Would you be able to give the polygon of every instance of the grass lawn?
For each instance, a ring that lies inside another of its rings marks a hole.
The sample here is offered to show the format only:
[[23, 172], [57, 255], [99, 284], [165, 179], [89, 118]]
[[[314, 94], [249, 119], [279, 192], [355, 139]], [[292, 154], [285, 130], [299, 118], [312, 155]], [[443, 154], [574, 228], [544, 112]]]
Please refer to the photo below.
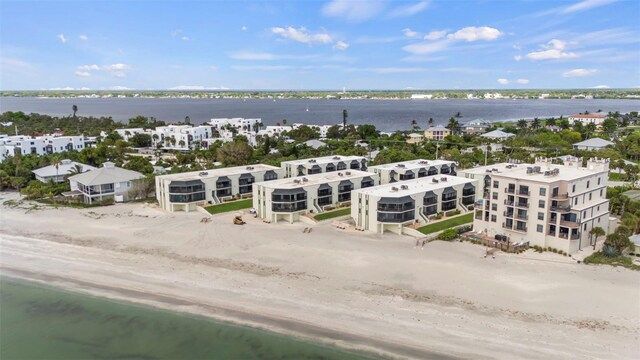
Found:
[[348, 215], [352, 212], [349, 206], [348, 208], [344, 208], [337, 210], [329, 212], [318, 214], [314, 217], [315, 220], [320, 221], [332, 218]]
[[245, 200], [240, 200], [221, 204], [213, 205], [205, 208], [209, 213], [214, 214], [222, 213], [227, 212], [244, 209], [252, 207], [253, 203], [253, 199], [243, 199]]
[[436, 223], [427, 225], [417, 229], [419, 231], [425, 234], [429, 234], [457, 226], [473, 222], [473, 212], [460, 216], [446, 220], [441, 221]]
[[627, 175], [624, 173], [620, 173], [610, 172], [609, 175], [609, 180], [612, 181], [627, 181]]

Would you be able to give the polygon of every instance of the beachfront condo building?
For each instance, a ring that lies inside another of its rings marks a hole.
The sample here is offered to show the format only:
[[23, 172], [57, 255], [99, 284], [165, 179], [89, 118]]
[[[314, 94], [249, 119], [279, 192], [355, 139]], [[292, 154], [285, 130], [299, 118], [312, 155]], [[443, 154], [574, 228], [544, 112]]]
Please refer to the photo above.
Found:
[[595, 227], [600, 227], [608, 233], [609, 215], [609, 202], [606, 198], [609, 164], [609, 159], [589, 159], [583, 168], [583, 160], [578, 158], [569, 158], [561, 165], [553, 164], [551, 159], [537, 158], [535, 164], [521, 164], [501, 167], [483, 174], [487, 189], [474, 217], [474, 231], [488, 237], [511, 242], [528, 242], [530, 246], [551, 247], [571, 254], [590, 245], [591, 236], [588, 232]]
[[351, 215], [357, 228], [382, 234], [386, 231], [402, 234], [405, 227], [414, 224], [425, 224], [430, 222], [438, 213], [458, 210], [462, 213], [470, 212], [469, 207], [475, 203], [477, 197], [476, 192], [475, 180], [449, 175], [437, 175], [404, 181], [396, 184], [391, 183], [353, 191], [351, 201]]
[[273, 222], [284, 221], [291, 223], [299, 220], [302, 215], [309, 213], [321, 213], [331, 209], [351, 204], [352, 191], [374, 186], [377, 181], [377, 174], [356, 170], [340, 170], [342, 171], [325, 172], [301, 177], [289, 178], [268, 182], [254, 183], [253, 205], [257, 212], [257, 216], [264, 220]]
[[252, 197], [253, 183], [275, 180], [283, 177], [281, 168], [262, 164], [254, 164], [256, 165], [232, 167], [156, 176], [156, 197], [161, 207], [169, 212], [182, 211], [188, 212], [196, 210], [198, 206], [203, 206], [209, 204], [219, 204], [231, 200]]
[[418, 159], [407, 161], [378, 165], [374, 166], [370, 166], [368, 171], [373, 172], [379, 175], [379, 184], [385, 184], [408, 180], [441, 174], [452, 175], [456, 176], [456, 167], [455, 162], [443, 160], [430, 160]]
[[367, 161], [365, 157], [361, 156], [344, 156], [332, 155], [334, 156], [329, 156], [307, 159], [300, 159], [282, 162], [281, 166], [284, 171], [284, 176], [288, 178], [293, 177], [318, 174], [322, 173], [355, 170], [367, 171]]

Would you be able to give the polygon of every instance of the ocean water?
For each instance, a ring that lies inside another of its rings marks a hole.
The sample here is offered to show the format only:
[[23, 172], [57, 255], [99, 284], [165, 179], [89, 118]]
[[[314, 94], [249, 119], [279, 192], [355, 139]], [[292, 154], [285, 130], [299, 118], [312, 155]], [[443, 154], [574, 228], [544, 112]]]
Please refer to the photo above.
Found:
[[125, 121], [134, 116], [142, 115], [169, 122], [183, 121], [187, 115], [195, 125], [217, 117], [234, 117], [261, 118], [266, 125], [273, 125], [286, 119], [288, 123], [323, 124], [342, 123], [342, 109], [349, 111], [348, 124], [374, 124], [379, 130], [388, 131], [411, 129], [411, 120], [416, 120], [421, 127], [426, 127], [429, 118], [433, 118], [435, 123], [444, 124], [459, 111], [463, 117], [458, 119], [462, 123], [478, 119], [495, 121], [550, 116], [568, 115], [584, 111], [595, 112], [599, 110], [627, 112], [640, 110], [640, 100], [614, 99], [573, 100], [565, 99], [472, 100], [460, 99], [432, 100], [300, 100], [236, 99], [208, 99], [106, 98], [95, 99], [79, 98], [75, 99], [19, 97], [0, 97], [0, 112], [13, 111], [33, 112], [57, 116], [70, 115], [74, 104], [78, 106], [80, 115], [109, 116], [118, 121]]
[[212, 321], [206, 318], [186, 315], [64, 291], [56, 288], [0, 276], [0, 359], [168, 359], [372, 359], [369, 355], [333, 348], [251, 328]]

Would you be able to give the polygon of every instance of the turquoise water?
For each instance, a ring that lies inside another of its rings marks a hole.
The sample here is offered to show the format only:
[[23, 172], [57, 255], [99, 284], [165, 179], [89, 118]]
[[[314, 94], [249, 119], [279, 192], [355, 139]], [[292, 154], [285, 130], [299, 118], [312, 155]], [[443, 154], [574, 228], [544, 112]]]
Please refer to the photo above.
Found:
[[186, 315], [64, 291], [56, 288], [4, 277], [0, 277], [0, 359], [209, 359], [371, 359], [368, 355], [328, 347], [269, 332], [212, 321], [206, 318]]

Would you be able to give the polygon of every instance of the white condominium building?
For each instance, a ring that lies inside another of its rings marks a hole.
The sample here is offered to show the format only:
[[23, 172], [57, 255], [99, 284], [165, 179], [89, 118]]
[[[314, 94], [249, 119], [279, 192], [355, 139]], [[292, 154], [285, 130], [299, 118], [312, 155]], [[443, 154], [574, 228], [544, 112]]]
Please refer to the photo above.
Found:
[[355, 222], [356, 227], [381, 234], [386, 231], [390, 231], [401, 234], [404, 226], [416, 223], [428, 223], [433, 216], [440, 212], [459, 210], [464, 213], [476, 200], [475, 180], [446, 175], [438, 175], [410, 180], [395, 184], [387, 184], [353, 191], [351, 202], [351, 215]]
[[249, 166], [242, 166], [164, 175], [156, 177], [156, 197], [161, 207], [169, 212], [182, 211], [194, 211], [199, 206], [210, 204], [217, 204], [235, 198], [248, 198], [252, 196], [253, 182], [259, 182], [275, 180], [283, 177], [281, 168], [269, 165], [257, 164]]
[[79, 151], [85, 148], [85, 144], [86, 140], [84, 136], [61, 136], [47, 135], [34, 137], [23, 135], [15, 136], [3, 136], [0, 140], [0, 162], [9, 156], [24, 155], [34, 154], [35, 155], [41, 155], [66, 152], [69, 151]]
[[568, 116], [568, 121], [572, 124], [576, 122], [580, 122], [584, 125], [590, 123], [594, 123], [599, 126], [606, 118], [606, 114], [602, 113], [594, 113], [592, 114], [576, 114]]
[[291, 223], [298, 220], [300, 216], [309, 213], [322, 213], [329, 207], [333, 208], [343, 205], [350, 204], [353, 190], [374, 186], [377, 180], [377, 174], [355, 170], [347, 170], [311, 175], [303, 177], [291, 178], [254, 184], [254, 190], [253, 205], [257, 212], [258, 217], [265, 220], [276, 222], [282, 219]]
[[591, 244], [589, 232], [593, 227], [600, 227], [608, 233], [609, 215], [609, 202], [606, 198], [609, 164], [609, 159], [588, 159], [586, 167], [582, 167], [582, 159], [574, 158], [565, 161], [565, 165], [552, 164], [551, 159], [537, 158], [535, 165], [521, 164], [486, 174], [489, 188], [484, 197], [482, 206], [476, 212], [474, 223], [474, 231], [481, 232], [489, 237], [512, 242], [529, 242], [530, 246], [534, 245], [555, 248], [571, 254]]
[[232, 127], [240, 131], [255, 131], [257, 126], [259, 126], [255, 124], [262, 124], [261, 119], [257, 118], [213, 118], [208, 122], [213, 128], [219, 131], [224, 128], [228, 127]]
[[445, 174], [456, 175], [455, 162], [443, 160], [430, 160], [418, 159], [407, 161], [371, 166], [368, 171], [373, 172], [379, 175], [380, 184], [395, 183], [393, 182], [408, 180], [441, 174]]
[[204, 140], [212, 137], [212, 126], [202, 125], [194, 127], [190, 125], [169, 125], [167, 126], [157, 127], [151, 134], [154, 147], [160, 144], [163, 148], [186, 151], [195, 148], [197, 144], [201, 144]]
[[335, 155], [308, 159], [300, 159], [282, 162], [281, 167], [283, 168], [285, 177], [292, 177], [317, 174], [321, 173], [338, 171], [353, 170], [358, 170], [367, 171], [367, 161], [365, 157], [361, 156], [343, 156]]

